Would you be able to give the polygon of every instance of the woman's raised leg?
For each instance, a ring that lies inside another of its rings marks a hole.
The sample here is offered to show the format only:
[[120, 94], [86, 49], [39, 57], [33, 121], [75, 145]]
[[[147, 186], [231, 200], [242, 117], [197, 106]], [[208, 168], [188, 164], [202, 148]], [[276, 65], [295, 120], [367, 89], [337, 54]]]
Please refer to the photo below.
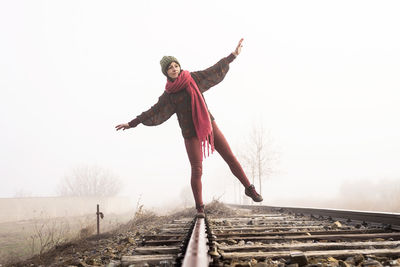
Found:
[[250, 186], [250, 183], [239, 162], [232, 152], [230, 147], [226, 139], [218, 127], [215, 121], [215, 119], [212, 123], [214, 136], [214, 144], [215, 148], [217, 151], [228, 165], [232, 172], [240, 181], [246, 188]]
[[232, 152], [228, 143], [226, 139], [218, 127], [214, 119], [212, 123], [214, 136], [214, 144], [215, 148], [225, 161], [228, 165], [234, 175], [236, 176], [246, 189], [245, 192], [246, 195], [251, 197], [254, 201], [258, 202], [262, 201], [262, 197], [255, 190], [254, 186], [250, 184], [250, 183], [239, 162]]

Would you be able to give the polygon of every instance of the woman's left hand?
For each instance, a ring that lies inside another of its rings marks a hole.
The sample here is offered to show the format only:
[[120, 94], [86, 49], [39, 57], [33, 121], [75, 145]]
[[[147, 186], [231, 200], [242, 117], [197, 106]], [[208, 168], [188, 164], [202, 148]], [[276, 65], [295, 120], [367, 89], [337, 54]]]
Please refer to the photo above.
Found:
[[234, 52], [232, 53], [236, 56], [238, 56], [240, 54], [242, 46], [242, 43], [244, 39], [242, 38], [241, 38]]
[[125, 130], [131, 128], [129, 124], [127, 123], [122, 123], [124, 124], [120, 124], [116, 126], [115, 127], [117, 131], [123, 129], [121, 130]]

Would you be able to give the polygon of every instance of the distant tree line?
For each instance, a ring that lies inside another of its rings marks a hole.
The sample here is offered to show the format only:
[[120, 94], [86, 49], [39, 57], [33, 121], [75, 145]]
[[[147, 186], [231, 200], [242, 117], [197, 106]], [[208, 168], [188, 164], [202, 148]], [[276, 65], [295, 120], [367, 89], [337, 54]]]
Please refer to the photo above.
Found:
[[109, 197], [117, 195], [120, 191], [122, 187], [121, 181], [119, 180], [117, 176], [112, 173], [108, 170], [97, 166], [80, 166], [75, 168], [68, 174], [62, 179], [58, 187], [58, 194], [61, 196], [79, 196], [81, 197], [92, 196]]

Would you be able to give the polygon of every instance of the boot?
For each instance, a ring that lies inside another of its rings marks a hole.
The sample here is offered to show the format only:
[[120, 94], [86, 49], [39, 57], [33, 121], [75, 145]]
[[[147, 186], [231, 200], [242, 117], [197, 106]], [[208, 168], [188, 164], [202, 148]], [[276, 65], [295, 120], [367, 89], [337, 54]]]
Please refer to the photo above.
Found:
[[255, 187], [252, 183], [249, 187], [245, 188], [245, 195], [250, 197], [252, 198], [254, 202], [259, 202], [263, 201], [263, 199], [261, 195], [256, 192]]
[[205, 214], [204, 209], [205, 205], [203, 204], [201, 205], [196, 205], [197, 213], [196, 217], [199, 218], [205, 218]]

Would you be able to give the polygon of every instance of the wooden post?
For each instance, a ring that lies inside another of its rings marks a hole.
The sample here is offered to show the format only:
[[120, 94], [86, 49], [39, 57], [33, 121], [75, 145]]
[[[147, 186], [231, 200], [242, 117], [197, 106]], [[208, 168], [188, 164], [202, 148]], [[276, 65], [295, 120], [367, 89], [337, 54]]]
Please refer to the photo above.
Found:
[[104, 214], [103, 213], [99, 211], [99, 204], [97, 204], [97, 213], [96, 211], [97, 219], [97, 235], [101, 234], [100, 233], [100, 218], [102, 219], [104, 218]]
[[98, 236], [100, 232], [100, 228], [99, 213], [100, 213], [99, 210], [99, 204], [97, 204], [97, 213], [96, 211], [97, 219], [97, 234]]

